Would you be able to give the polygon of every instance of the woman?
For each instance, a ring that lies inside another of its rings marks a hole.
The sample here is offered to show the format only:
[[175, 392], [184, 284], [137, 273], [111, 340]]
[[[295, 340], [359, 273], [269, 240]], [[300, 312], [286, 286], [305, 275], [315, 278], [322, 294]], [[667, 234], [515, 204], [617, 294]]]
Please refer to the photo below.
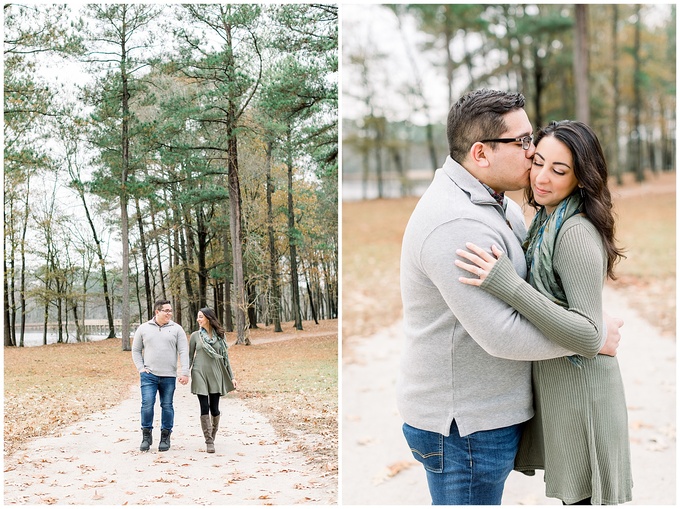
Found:
[[[524, 244], [529, 273], [528, 284], [517, 275], [508, 259], [496, 246], [492, 247], [493, 256], [473, 244], [467, 246], [473, 253], [459, 250], [458, 254], [473, 264], [457, 260], [456, 265], [480, 277], [460, 278], [461, 282], [478, 286], [507, 302], [530, 320], [549, 338], [574, 351], [569, 345], [591, 343], [596, 353], [603, 338], [602, 287], [607, 277], [614, 278], [613, 267], [623, 254], [614, 241], [614, 223], [610, 193], [607, 187], [607, 167], [599, 141], [589, 126], [577, 121], [552, 122], [538, 134], [530, 176], [531, 187], [527, 191], [527, 202], [538, 209]], [[573, 356], [534, 362], [532, 371], [536, 414], [525, 428], [514, 468], [531, 476], [537, 467], [545, 470], [546, 496], [560, 498], [565, 505], [616, 504], [631, 501], [632, 481], [625, 395], [617, 358], [599, 354], [592, 358]]]
[[235, 383], [227, 352], [228, 348], [225, 339], [225, 331], [213, 310], [209, 308], [202, 308], [197, 315], [199, 330], [192, 333], [190, 337], [189, 355], [191, 370], [191, 392], [197, 395], [200, 406], [200, 420], [205, 439], [207, 453], [215, 453], [214, 439], [219, 426], [220, 416], [219, 403], [220, 397], [235, 389]]

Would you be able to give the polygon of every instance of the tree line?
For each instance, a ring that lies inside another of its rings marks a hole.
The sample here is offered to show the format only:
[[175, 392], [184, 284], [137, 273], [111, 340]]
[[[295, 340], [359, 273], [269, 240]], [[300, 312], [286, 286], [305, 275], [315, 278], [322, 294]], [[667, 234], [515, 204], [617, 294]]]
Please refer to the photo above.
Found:
[[[389, 35], [383, 32], [380, 37], [390, 37], [401, 48], [410, 71], [410, 78], [402, 83], [392, 77], [394, 65], [378, 47], [374, 31], [362, 36], [361, 24], [344, 26], [343, 68], [347, 84], [342, 93], [360, 107], [360, 113], [345, 121], [343, 175], [360, 175], [364, 183], [371, 178], [378, 181], [380, 191], [384, 173], [391, 172], [401, 180], [403, 193], [408, 193], [407, 170], [411, 167], [437, 169], [448, 151], [443, 138], [447, 111], [434, 110], [431, 84], [423, 76], [429, 67], [447, 86], [442, 88], [449, 105], [467, 90], [485, 87], [521, 92], [527, 97], [527, 113], [535, 127], [566, 118], [579, 119], [593, 126], [607, 152], [608, 163], [620, 184], [623, 172], [633, 172], [638, 181], [645, 179], [645, 170], [674, 170], [675, 153], [676, 35], [676, 6], [625, 4], [559, 5], [515, 4], [493, 5], [450, 4], [437, 5], [405, 4], [382, 6], [380, 16], [394, 27]], [[412, 27], [421, 36], [416, 39], [407, 27]]]
[[[236, 331], [237, 342], [249, 344], [248, 329], [265, 322], [281, 332], [281, 321], [293, 321], [299, 330], [303, 319], [330, 319], [338, 315], [337, 6], [325, 4], [298, 5], [212, 4], [170, 5], [144, 4], [90, 4], [77, 10], [69, 5], [4, 5], [5, 222], [4, 243], [5, 345], [23, 346], [28, 316], [43, 320], [43, 343], [47, 342], [48, 324], [57, 323], [58, 341], [65, 341], [70, 326], [81, 341], [85, 334], [85, 318], [106, 318], [109, 337], [122, 336], [122, 349], [129, 350], [131, 325], [151, 318], [153, 301], [163, 297], [172, 300], [175, 321], [190, 329], [201, 306], [213, 306], [228, 331]], [[70, 89], [45, 76], [51, 62], [57, 62], [57, 75], [76, 62], [84, 77]]]

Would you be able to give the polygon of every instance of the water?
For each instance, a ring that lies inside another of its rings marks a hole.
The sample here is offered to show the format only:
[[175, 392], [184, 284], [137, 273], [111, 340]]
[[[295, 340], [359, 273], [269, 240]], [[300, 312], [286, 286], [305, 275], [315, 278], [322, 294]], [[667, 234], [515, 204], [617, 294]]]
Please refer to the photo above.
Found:
[[[38, 332], [31, 331], [27, 331], [24, 336], [24, 346], [26, 347], [43, 346], [43, 335], [42, 331]], [[58, 340], [58, 335], [57, 331], [48, 331], [47, 338], [47, 344], [55, 344]], [[108, 338], [108, 334], [101, 335], [99, 334], [88, 334], [86, 337], [88, 341], [100, 341]], [[68, 343], [76, 343], [75, 334], [69, 334], [68, 339]], [[16, 340], [18, 346], [20, 339], [20, 333], [17, 329]]]
[[[369, 181], [366, 186], [366, 196], [364, 196], [364, 186], [361, 181], [353, 180], [343, 180], [342, 185], [342, 201], [358, 201], [366, 199], [378, 199], [378, 187], [377, 182]], [[383, 189], [382, 198], [399, 198], [403, 197], [401, 183], [396, 180], [387, 180], [383, 182]], [[425, 191], [431, 182], [411, 182], [409, 196], [421, 196]]]

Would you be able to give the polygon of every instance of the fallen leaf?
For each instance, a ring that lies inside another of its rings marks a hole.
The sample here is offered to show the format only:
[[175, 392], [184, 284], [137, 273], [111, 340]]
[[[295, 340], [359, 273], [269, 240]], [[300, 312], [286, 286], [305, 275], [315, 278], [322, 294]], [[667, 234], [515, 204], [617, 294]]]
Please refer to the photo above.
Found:
[[409, 468], [415, 464], [411, 461], [400, 461], [388, 466], [388, 477], [394, 477], [402, 471]]

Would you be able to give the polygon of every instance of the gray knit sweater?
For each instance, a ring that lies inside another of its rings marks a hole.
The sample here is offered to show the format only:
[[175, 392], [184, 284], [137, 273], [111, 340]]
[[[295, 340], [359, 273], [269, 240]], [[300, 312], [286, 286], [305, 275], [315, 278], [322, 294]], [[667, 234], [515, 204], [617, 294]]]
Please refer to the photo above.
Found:
[[448, 435], [454, 418], [463, 437], [477, 431], [497, 428], [524, 422], [532, 417], [531, 360], [556, 358], [576, 353], [592, 357], [592, 350], [580, 347], [568, 349], [549, 340], [521, 314], [501, 300], [476, 287], [460, 283], [457, 278], [470, 275], [454, 265], [456, 250], [469, 241], [488, 250], [493, 243], [504, 251], [521, 279], [526, 276], [527, 269], [521, 242], [527, 232], [520, 206], [506, 198], [505, 211], [473, 176], [448, 156], [444, 166], [436, 172], [432, 183], [415, 208], [404, 233], [400, 271], [405, 337], [397, 382], [397, 405], [403, 420], [413, 427]]
[[181, 367], [181, 376], [189, 376], [189, 366], [188, 343], [186, 334], [180, 325], [171, 321], [161, 327], [153, 320], [140, 324], [135, 333], [132, 348], [132, 359], [139, 373], [146, 369], [158, 376], [177, 377], [177, 360], [179, 355]]

